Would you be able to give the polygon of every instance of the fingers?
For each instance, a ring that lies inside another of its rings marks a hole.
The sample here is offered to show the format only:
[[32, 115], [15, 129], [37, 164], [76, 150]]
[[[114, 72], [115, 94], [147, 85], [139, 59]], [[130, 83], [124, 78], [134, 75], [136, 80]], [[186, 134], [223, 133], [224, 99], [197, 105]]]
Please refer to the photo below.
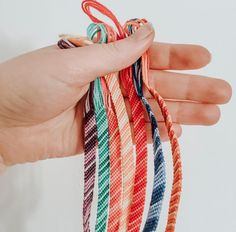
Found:
[[58, 56], [60, 53], [61, 58], [68, 62], [68, 68], [74, 73], [75, 81], [81, 84], [86, 84], [93, 80], [97, 77], [107, 75], [105, 74], [116, 72], [125, 68], [129, 66], [137, 60], [151, 45], [153, 41], [154, 37], [154, 32], [153, 28], [150, 24], [146, 24], [139, 29], [131, 36], [125, 39], [117, 41], [112, 43], [106, 44], [95, 44], [85, 47], [61, 50], [56, 51]]
[[[169, 140], [168, 133], [166, 128], [165, 123], [161, 122], [158, 125], [159, 133], [160, 131], [160, 136], [162, 141], [167, 141]], [[151, 125], [150, 123], [146, 123], [147, 142], [150, 144], [153, 142], [152, 139], [152, 132]], [[175, 133], [176, 133], [177, 137], [180, 137], [182, 133], [182, 129], [180, 125], [178, 124], [173, 124]], [[132, 121], [130, 124], [131, 128], [133, 144], [135, 144], [134, 133], [134, 127]]]
[[[165, 98], [169, 99], [184, 100], [195, 101], [203, 103], [222, 104], [226, 103], [230, 100], [232, 93], [232, 89], [230, 85], [225, 81], [220, 79], [212, 78], [201, 76], [187, 74], [183, 74], [165, 71], [151, 70], [149, 73], [149, 84], [161, 94]], [[147, 90], [145, 93], [150, 97], [151, 97]]]
[[[163, 98], [168, 99], [179, 101], [192, 101], [201, 103], [218, 104], [223, 104], [227, 103], [230, 99], [232, 95], [232, 89], [229, 83], [225, 81], [220, 79], [212, 78], [201, 76], [186, 74], [170, 72], [166, 71], [154, 70], [149, 70], [149, 82], [150, 86], [157, 90]], [[153, 98], [152, 96], [144, 85], [144, 95], [148, 98]], [[127, 97], [127, 93], [121, 85], [122, 92], [125, 97]]]
[[197, 69], [207, 65], [210, 61], [211, 60], [211, 56], [208, 50], [202, 46], [196, 45], [175, 44], [159, 43], [153, 43], [150, 50], [150, 54], [151, 62], [150, 64], [152, 69], [168, 70], [178, 70]]
[[[187, 103], [189, 102], [175, 102], [167, 101], [167, 106], [171, 115], [173, 122], [177, 124], [190, 125], [212, 125], [218, 122], [220, 117], [220, 110], [218, 106], [209, 104]], [[149, 99], [148, 101], [151, 106], [152, 110], [156, 117], [159, 122], [163, 122], [164, 120], [159, 107], [154, 99]], [[129, 102], [127, 99], [125, 99], [126, 107], [129, 117], [130, 121], [132, 121], [131, 110]], [[146, 122], [150, 122], [148, 115], [145, 110], [145, 118]]]

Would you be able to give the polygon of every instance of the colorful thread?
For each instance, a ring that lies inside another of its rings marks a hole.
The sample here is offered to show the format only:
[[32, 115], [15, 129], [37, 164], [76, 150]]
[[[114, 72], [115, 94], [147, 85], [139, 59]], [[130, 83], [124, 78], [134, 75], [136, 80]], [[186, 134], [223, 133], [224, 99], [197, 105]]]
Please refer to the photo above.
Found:
[[[161, 142], [156, 119], [152, 112], [147, 100], [144, 96], [142, 89], [144, 84], [152, 95], [157, 101], [160, 107], [167, 128], [172, 150], [173, 164], [173, 182], [166, 229], [165, 232], [174, 232], [180, 200], [180, 195], [182, 187], [182, 169], [179, 146], [177, 138], [175, 134], [172, 121], [164, 100], [154, 88], [150, 87], [148, 81], [149, 58], [147, 51], [137, 62], [127, 69], [120, 71], [120, 79], [125, 89], [128, 90], [128, 97], [131, 107], [131, 112], [134, 125], [134, 134], [136, 145], [136, 169], [134, 179], [129, 179], [129, 194], [127, 207], [124, 207], [125, 190], [125, 173], [128, 173], [124, 165], [124, 152], [122, 153], [123, 146], [120, 119], [121, 114], [125, 115], [124, 120], [128, 114], [124, 114], [124, 108], [117, 108], [118, 99], [123, 98], [119, 87], [118, 76], [114, 74], [110, 74], [105, 77], [99, 78], [95, 80], [94, 100], [96, 120], [98, 125], [98, 114], [102, 108], [104, 113], [104, 101], [105, 103], [107, 115], [102, 115], [104, 120], [109, 120], [105, 124], [104, 136], [110, 143], [106, 146], [100, 142], [99, 161], [99, 172], [104, 171], [107, 175], [103, 180], [108, 188], [102, 188], [105, 192], [105, 197], [99, 192], [100, 202], [104, 208], [108, 208], [107, 194], [110, 186], [110, 209], [108, 221], [108, 231], [127, 231], [140, 231], [145, 199], [147, 176], [147, 171], [146, 167], [147, 159], [146, 134], [145, 130], [144, 111], [142, 107], [141, 100], [144, 105], [148, 113], [151, 122], [153, 141], [155, 174], [151, 201], [147, 220], [143, 232], [155, 231], [159, 220], [165, 188], [165, 170], [164, 159], [161, 147]], [[97, 38], [96, 42], [105, 43], [125, 38], [131, 34], [147, 21], [135, 19], [128, 21], [123, 28], [113, 13], [104, 6], [96, 1], [92, 0], [84, 0], [82, 4], [82, 8], [95, 24], [89, 28], [97, 28], [89, 39]], [[119, 163], [121, 167], [117, 166], [118, 171], [114, 175], [112, 167], [107, 167], [111, 173], [105, 171], [101, 165], [101, 157], [106, 157], [105, 162], [109, 166], [109, 157], [107, 157], [107, 153], [101, 154], [101, 145], [109, 153], [109, 148], [113, 147], [114, 153], [110, 152], [110, 159], [114, 157], [118, 158], [118, 162], [115, 165]], [[94, 8], [104, 14], [114, 22], [118, 31], [117, 33], [108, 25], [97, 18], [91, 13], [90, 8]], [[106, 227], [107, 211], [104, 210], [102, 215], [98, 208], [97, 214], [96, 231], [105, 231]], [[64, 38], [64, 47], [68, 46], [68, 42], [74, 45], [70, 38]], [[116, 184], [123, 187], [123, 193], [121, 190], [111, 191]], [[80, 44], [89, 45], [92, 41], [83, 43], [83, 39], [79, 38], [72, 38], [72, 40], [80, 39]], [[117, 130], [108, 122], [111, 118], [115, 123]], [[96, 109], [95, 99], [100, 100], [99, 108]], [[113, 215], [121, 215], [120, 221], [116, 218]], [[118, 199], [113, 198], [115, 193], [119, 195]], [[104, 139], [100, 136], [98, 139], [98, 148], [99, 146], [99, 140]], [[121, 198], [123, 203], [123, 207], [121, 211], [121, 207]], [[135, 168], [130, 166], [131, 173]], [[131, 147], [129, 155], [133, 155]], [[113, 206], [116, 213], [112, 215], [113, 209]], [[99, 133], [101, 126], [97, 125]], [[115, 207], [115, 201], [120, 207]], [[131, 127], [127, 126], [127, 133]], [[121, 185], [121, 173], [123, 177]], [[111, 178], [109, 186], [109, 177]], [[131, 138], [130, 134], [127, 138]], [[99, 188], [103, 187], [100, 184]]]
[[98, 155], [99, 159], [98, 182], [98, 195], [97, 212], [97, 216], [95, 230], [97, 232], [102, 232], [106, 231], [109, 205], [110, 179], [110, 172], [109, 149], [109, 132], [108, 125], [107, 116], [104, 104], [103, 99], [101, 84], [101, 79], [97, 78], [94, 82], [95, 87], [94, 88], [94, 97], [95, 115], [97, 127], [98, 135]]
[[[149, 208], [148, 217], [145, 223], [144, 232], [152, 231], [156, 231], [158, 223], [163, 202], [164, 195], [166, 183], [165, 165], [163, 153], [162, 149], [160, 136], [158, 128], [158, 124], [154, 114], [147, 100], [144, 96], [143, 92], [142, 73], [143, 75], [142, 64], [142, 57], [136, 63], [132, 65], [133, 71], [133, 77], [137, 94], [142, 101], [148, 113], [150, 119], [152, 130], [153, 143], [154, 157], [154, 180], [151, 200]], [[145, 21], [135, 20], [130, 20], [125, 25], [125, 29], [127, 33], [132, 34], [135, 32], [136, 28], [140, 26], [139, 24], [147, 23]]]
[[[90, 85], [85, 102], [84, 111], [84, 188], [83, 211], [83, 228], [84, 232], [90, 232], [90, 219], [91, 209], [93, 198], [95, 180], [96, 166], [96, 159], [97, 135], [97, 129], [95, 116], [94, 101], [93, 97], [94, 95], [94, 82], [91, 82]], [[66, 49], [76, 47], [84, 46], [86, 44], [81, 41], [85, 41], [85, 38], [81, 39], [73, 39], [73, 41], [69, 38], [67, 39], [68, 36], [64, 35], [65, 37], [61, 36], [62, 39], [58, 41], [58, 46], [62, 49]]]

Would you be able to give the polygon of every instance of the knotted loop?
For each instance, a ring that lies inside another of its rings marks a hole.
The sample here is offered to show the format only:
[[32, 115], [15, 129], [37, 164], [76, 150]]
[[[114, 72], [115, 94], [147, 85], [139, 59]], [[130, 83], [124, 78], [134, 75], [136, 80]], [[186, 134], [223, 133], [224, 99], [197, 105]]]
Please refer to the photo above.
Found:
[[114, 14], [106, 7], [98, 2], [94, 0], [84, 0], [82, 3], [82, 8], [86, 15], [87, 14], [91, 20], [95, 23], [99, 23], [104, 24], [104, 22], [99, 19], [92, 14], [91, 9], [92, 8], [96, 9], [99, 12], [106, 16], [113, 21], [113, 22], [116, 26], [119, 34], [119, 39], [125, 38], [125, 35], [122, 27], [120, 23]]
[[106, 43], [107, 41], [107, 31], [105, 26], [103, 25], [105, 24], [98, 23], [100, 24], [96, 23], [92, 23], [88, 26], [87, 31], [87, 35], [90, 40], [91, 40], [95, 43]]
[[149, 22], [145, 19], [140, 19], [136, 18], [134, 19], [128, 20], [123, 27], [124, 32], [128, 34], [129, 35], [133, 34], [135, 31], [145, 24]]
[[[123, 27], [124, 32], [129, 36], [132, 34], [142, 26], [149, 22], [145, 19], [139, 19], [135, 18], [137, 19], [132, 19], [127, 21]], [[146, 86], [149, 86], [149, 76], [148, 72], [150, 68], [150, 60], [149, 51], [147, 51], [143, 54], [142, 58], [143, 56], [142, 63], [141, 61], [143, 75], [142, 76], [143, 81]], [[144, 90], [139, 90], [142, 91]]]

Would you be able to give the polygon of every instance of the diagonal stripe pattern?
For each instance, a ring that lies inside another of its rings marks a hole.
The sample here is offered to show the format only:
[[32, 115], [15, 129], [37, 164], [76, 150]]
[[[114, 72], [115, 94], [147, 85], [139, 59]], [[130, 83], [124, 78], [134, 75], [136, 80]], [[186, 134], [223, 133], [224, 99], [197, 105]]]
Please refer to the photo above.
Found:
[[149, 56], [147, 51], [142, 57], [143, 75], [143, 80], [146, 86], [152, 95], [157, 101], [161, 110], [165, 122], [169, 137], [171, 145], [172, 152], [173, 168], [173, 179], [171, 195], [169, 205], [169, 209], [166, 229], [164, 230], [167, 232], [174, 232], [175, 230], [176, 223], [179, 206], [180, 202], [182, 187], [182, 167], [180, 151], [180, 147], [178, 141], [178, 139], [175, 133], [172, 120], [166, 104], [164, 100], [158, 92], [153, 88], [149, 85], [148, 80], [149, 60]]
[[[96, 165], [96, 158], [97, 136], [97, 129], [96, 124], [94, 104], [93, 99], [94, 87], [94, 83], [91, 81], [89, 90], [85, 101], [84, 112], [84, 188], [83, 211], [83, 228], [84, 232], [90, 232], [90, 221], [91, 209], [93, 197], [95, 181]], [[70, 39], [63, 38], [58, 41], [58, 45], [61, 49], [65, 49], [82, 46], [80, 40], [73, 39], [73, 43]]]
[[167, 221], [166, 232], [174, 232], [176, 223], [179, 206], [182, 188], [182, 167], [180, 154], [180, 150], [178, 140], [176, 135], [174, 129], [170, 114], [169, 113], [166, 104], [163, 99], [154, 89], [150, 88], [150, 92], [155, 98], [157, 100], [159, 104], [164, 118], [171, 144], [173, 165], [173, 181], [171, 195], [169, 205], [168, 219]]
[[[168, 216], [168, 220], [165, 232], [174, 232], [175, 230], [176, 219], [180, 201], [180, 195], [182, 187], [182, 169], [179, 145], [173, 126], [173, 124], [164, 100], [159, 94], [156, 90], [151, 87], [148, 82], [149, 58], [147, 51], [142, 57], [142, 59], [139, 65], [142, 66], [143, 81], [145, 85], [153, 96], [157, 101], [159, 105], [166, 124], [167, 129], [171, 144], [173, 161], [173, 175], [174, 175], [170, 202]], [[91, 7], [95, 8], [103, 14], [111, 18], [117, 27], [119, 34], [115, 40], [124, 38], [128, 35], [121, 26], [119, 22], [111, 11], [110, 11], [104, 6], [96, 1], [92, 0], [83, 0], [82, 7], [85, 12], [94, 22], [99, 23], [103, 23], [102, 21], [92, 15], [90, 8]], [[132, 71], [131, 67], [121, 71], [120, 74], [121, 80], [124, 87], [129, 94], [129, 101], [131, 105], [132, 120], [134, 121], [134, 117], [133, 113], [135, 108], [139, 108], [134, 104], [137, 103], [134, 96], [135, 90], [132, 81]], [[140, 215], [136, 215], [132, 218], [137, 219], [136, 224], [129, 216], [129, 221], [128, 225], [126, 220], [121, 219], [119, 231], [139, 231], [132, 226], [139, 223]], [[134, 188], [129, 188], [134, 190], [133, 195], [133, 199], [132, 203], [131, 208], [127, 207], [127, 213], [130, 209], [130, 213], [132, 216], [132, 212], [137, 211], [137, 209], [140, 205], [138, 203], [134, 205], [136, 193], [138, 189], [136, 179], [140, 180], [136, 177], [141, 175], [137, 172], [138, 168], [137, 166], [135, 174], [135, 179]], [[154, 231], [156, 231], [151, 229], [155, 224], [151, 219], [149, 224], [148, 222], [148, 227], [145, 226], [144, 231]], [[159, 135], [158, 130], [153, 130], [153, 137], [158, 137]], [[143, 103], [149, 111], [148, 102], [143, 99], [142, 100]], [[135, 121], [134, 123], [134, 134], [136, 144], [138, 136], [135, 133]], [[139, 20], [138, 23], [142, 24], [148, 21], [145, 20]], [[155, 124], [150, 113], [149, 112], [149, 116], [153, 125]], [[154, 145], [154, 150], [158, 150], [159, 144]], [[141, 106], [140, 110], [143, 110], [141, 102], [139, 102]], [[140, 99], [136, 95], [138, 102]], [[136, 109], [136, 113], [141, 112]], [[138, 156], [137, 158], [136, 165], [138, 162]], [[134, 68], [138, 62], [132, 67]], [[154, 155], [156, 156], [159, 154], [155, 153]], [[154, 215], [150, 214], [150, 218]], [[136, 124], [136, 129], [139, 127]], [[137, 146], [135, 151], [138, 151]], [[138, 24], [137, 28], [141, 26]], [[161, 195], [160, 192], [156, 194]], [[144, 122], [144, 128], [145, 126], [145, 120]], [[151, 201], [151, 203], [153, 199], [153, 195]], [[140, 154], [139, 158], [142, 157]], [[123, 177], [126, 178], [125, 174]], [[128, 217], [123, 217], [126, 219]], [[157, 217], [157, 221], [159, 220]], [[139, 226], [135, 226], [136, 228]], [[155, 184], [155, 177], [154, 182]], [[108, 148], [109, 151], [109, 145]], [[97, 223], [96, 226], [97, 229]]]
[[99, 159], [98, 178], [98, 195], [97, 214], [95, 230], [97, 232], [102, 232], [106, 231], [107, 226], [108, 210], [109, 199], [110, 175], [109, 149], [109, 136], [107, 116], [106, 111], [104, 105], [100, 78], [97, 78], [94, 82], [94, 99], [95, 115], [97, 127], [98, 135], [98, 155]]
[[136, 90], [144, 105], [148, 113], [151, 124], [152, 130], [153, 145], [154, 157], [154, 178], [153, 187], [150, 205], [149, 207], [148, 216], [144, 227], [143, 232], [156, 231], [158, 224], [162, 207], [165, 189], [166, 184], [166, 180], [165, 165], [161, 142], [158, 127], [157, 121], [147, 100], [143, 95], [141, 77], [141, 73], [140, 69], [141, 65], [141, 60], [138, 60], [133, 66], [134, 75]]
[[135, 172], [133, 148], [131, 132], [128, 115], [127, 114], [124, 100], [121, 91], [117, 86], [118, 82], [118, 74], [114, 74], [110, 76], [107, 76], [106, 80], [108, 84], [111, 94], [118, 120], [118, 127], [120, 132], [121, 138], [121, 145], [122, 165], [123, 181], [122, 204], [122, 213], [119, 231], [126, 231], [128, 223], [128, 218], [132, 201], [133, 189], [134, 180]]
[[[135, 161], [133, 152], [133, 148], [131, 132], [128, 115], [127, 114], [125, 104], [121, 90], [118, 78], [118, 73], [114, 74], [110, 74], [105, 77], [106, 82], [110, 92], [112, 100], [114, 104], [114, 109], [118, 119], [118, 128], [120, 132], [121, 146], [122, 165], [123, 181], [122, 206], [120, 229], [122, 231], [126, 231], [128, 223], [128, 218], [132, 201], [133, 190], [135, 171]], [[117, 39], [116, 33], [108, 25], [99, 23], [101, 24], [91, 24], [88, 29], [91, 40], [95, 37], [101, 42], [111, 42]], [[117, 218], [114, 220], [112, 220], [114, 211], [112, 209], [110, 212], [109, 219], [108, 230], [114, 228], [113, 225], [117, 223]], [[113, 205], [110, 208], [114, 206], [113, 200], [114, 198], [112, 194], [110, 194], [111, 199], [110, 203]]]
[[[113, 126], [120, 135], [120, 142], [121, 148], [120, 152], [121, 158], [121, 167], [122, 171], [123, 183], [121, 187], [122, 195], [122, 208], [120, 212], [118, 201], [120, 200], [118, 196], [119, 192], [118, 188], [115, 188], [112, 192], [112, 181], [111, 179], [110, 206], [110, 211], [108, 225], [108, 232], [113, 231], [115, 232], [119, 230], [120, 225], [122, 225], [122, 219], [119, 225], [121, 216], [125, 222], [127, 220], [132, 200], [134, 176], [135, 172], [135, 168], [134, 164], [135, 162], [133, 154], [133, 147], [128, 115], [127, 114], [125, 104], [121, 90], [118, 78], [118, 73], [114, 73], [108, 75], [104, 78], [111, 95], [110, 96], [112, 100], [114, 111], [110, 111], [109, 120], [111, 122], [111, 126], [109, 123], [109, 128]], [[111, 42], [115, 41], [117, 37], [116, 33], [112, 29], [112, 28], [105, 24], [97, 24], [101, 30], [100, 36], [107, 42]], [[116, 180], [119, 184], [119, 177], [117, 174]], [[112, 139], [110, 131], [110, 141]], [[120, 217], [117, 217], [119, 212]], [[116, 119], [118, 120], [116, 125]], [[111, 169], [112, 172], [112, 166]]]
[[[153, 144], [154, 158], [154, 178], [153, 187], [150, 205], [149, 207], [148, 216], [143, 230], [144, 232], [155, 231], [158, 225], [159, 220], [162, 207], [165, 189], [166, 183], [166, 178], [165, 165], [160, 136], [158, 128], [158, 124], [154, 114], [147, 100], [144, 96], [143, 92], [142, 73], [143, 75], [142, 64], [142, 57], [132, 66], [133, 70], [133, 78], [136, 91], [137, 94], [142, 101], [146, 109], [151, 123], [152, 131]], [[139, 20], [132, 20], [127, 22], [125, 28], [128, 34], [133, 34], [137, 26], [139, 26]]]
[[115, 113], [114, 107], [110, 93], [107, 88], [105, 81], [106, 76], [103, 80], [102, 84], [107, 112], [108, 117], [109, 133], [109, 137], [110, 159], [110, 199], [109, 210], [108, 227], [107, 232], [117, 232], [119, 228], [119, 224], [121, 215], [122, 197], [122, 183], [121, 160], [121, 139], [118, 125], [118, 121], [117, 117]]
[[95, 116], [93, 101], [94, 82], [90, 83], [90, 87], [86, 100], [85, 105], [84, 128], [84, 190], [83, 213], [83, 227], [85, 232], [89, 232], [90, 230], [90, 223], [89, 223], [91, 211], [91, 207], [93, 198], [94, 186], [95, 182], [96, 162], [96, 157], [97, 135], [97, 130]]
[[[94, 90], [94, 97], [95, 115], [97, 127], [98, 135], [98, 153], [99, 158], [98, 177], [98, 196], [97, 215], [95, 231], [98, 232], [106, 231], [109, 207], [110, 182], [110, 162], [109, 155], [110, 151], [109, 144], [109, 136], [108, 117], [105, 104], [106, 102], [106, 96], [108, 96], [107, 88], [102, 90], [102, 84], [103, 78], [97, 78], [94, 82], [95, 87]], [[87, 34], [88, 38], [92, 41], [99, 31], [99, 36], [103, 28], [98, 26], [94, 24], [90, 24], [87, 29]], [[102, 43], [106, 42], [106, 38], [101, 36], [96, 38], [98, 43]]]
[[[148, 81], [149, 61], [149, 55], [146, 51], [142, 57], [142, 68], [143, 80], [146, 86], [150, 92], [157, 101], [161, 110], [162, 114], [164, 118], [170, 140], [172, 152], [173, 166], [173, 180], [171, 196], [169, 207], [168, 219], [167, 221], [166, 232], [174, 232], [175, 228], [178, 210], [180, 202], [180, 196], [182, 188], [182, 166], [181, 161], [180, 150], [177, 137], [174, 130], [172, 120], [165, 102], [158, 92], [149, 85]], [[139, 28], [143, 24], [147, 22], [145, 19], [140, 20], [136, 19], [136, 28]], [[148, 225], [147, 231], [152, 231], [151, 227], [152, 223], [151, 222], [150, 229]], [[131, 20], [132, 22], [134, 24], [134, 20]], [[130, 23], [130, 21], [127, 22]], [[155, 178], [154, 181], [155, 183]]]
[[[123, 136], [121, 134], [122, 158], [123, 184], [123, 188], [122, 213], [119, 231], [126, 232], [128, 228], [128, 218], [130, 209], [130, 205], [132, 200], [133, 187], [134, 175], [134, 170], [133, 166], [132, 168], [134, 157], [132, 157], [133, 153], [131, 153], [132, 149], [131, 150], [132, 145], [129, 126], [129, 121], [124, 116], [127, 114], [123, 113], [124, 106], [123, 108], [123, 99], [119, 93], [116, 97], [120, 98], [121, 102], [117, 102], [113, 97], [114, 104], [116, 107], [116, 103], [119, 107], [120, 112], [116, 109], [117, 116], [122, 115], [123, 120], [118, 122], [120, 131], [126, 131], [125, 138], [127, 145], [123, 144], [122, 141]], [[93, 16], [89, 8], [92, 7], [104, 14], [108, 17], [111, 18], [117, 27], [119, 32], [118, 39], [124, 38], [125, 36], [122, 27], [119, 23], [114, 14], [101, 4], [96, 1], [84, 0], [82, 3], [82, 8], [84, 12], [88, 15], [93, 22], [98, 23], [104, 23], [97, 18]], [[139, 119], [138, 123], [135, 122], [135, 132], [136, 140], [140, 141], [140, 147], [144, 139], [144, 145], [146, 136], [145, 128], [139, 128], [137, 123], [141, 124]], [[133, 91], [133, 96], [131, 97], [135, 103], [136, 100], [140, 103], [138, 98], [134, 99], [135, 97], [135, 91], [131, 81], [127, 86], [129, 91], [129, 87], [131, 87]], [[142, 173], [143, 169], [143, 177], [141, 179], [145, 178], [146, 172], [145, 173], [146, 166], [144, 162], [142, 167], [140, 167]], [[144, 153], [144, 160], [145, 162], [145, 146], [137, 149], [142, 152], [139, 157]], [[138, 105], [136, 112], [140, 110], [143, 112], [142, 105]], [[126, 82], [126, 78], [130, 79], [129, 76], [122, 80]], [[114, 88], [118, 89], [118, 85]], [[121, 127], [121, 122], [124, 123]], [[140, 132], [141, 136], [138, 135]], [[112, 80], [116, 81], [115, 79]], [[118, 91], [115, 92], [118, 93]]]
[[[115, 110], [118, 120], [118, 128], [120, 132], [121, 138], [121, 145], [122, 167], [123, 185], [122, 204], [121, 221], [119, 231], [126, 231], [128, 224], [128, 219], [131, 207], [133, 194], [133, 189], [135, 174], [135, 161], [132, 140], [131, 130], [124, 100], [120, 87], [119, 79], [118, 73], [114, 74], [110, 74], [105, 77], [108, 87], [109, 88], [114, 105]], [[108, 42], [112, 42], [116, 40], [117, 36], [113, 29], [107, 25], [105, 25], [108, 39]]]
[[147, 139], [145, 127], [144, 110], [142, 104], [135, 91], [135, 88], [132, 79], [132, 70], [133, 69], [129, 68], [123, 71], [122, 70], [121, 79], [122, 83], [124, 83], [124, 88], [129, 94], [128, 98], [130, 103], [131, 108], [132, 120], [134, 124], [134, 135], [136, 146], [136, 167], [134, 184], [133, 195], [133, 200], [131, 206], [128, 224], [128, 230], [121, 230], [124, 231], [138, 231], [141, 225], [142, 219], [142, 215], [144, 208], [145, 204], [145, 200], [147, 179]]
[[[134, 190], [133, 195], [133, 199], [132, 204], [130, 209], [129, 205], [124, 207], [124, 213], [122, 213], [121, 224], [120, 231], [128, 231], [128, 223], [129, 210], [135, 213], [136, 221], [131, 222], [138, 224], [140, 227], [142, 218], [142, 213], [144, 208], [147, 178], [147, 140], [145, 126], [144, 114], [144, 110], [140, 101], [135, 92], [134, 86], [132, 80], [132, 71], [130, 67], [128, 69], [121, 71], [120, 75], [122, 84], [125, 86], [126, 90], [129, 94], [129, 100], [131, 107], [132, 117], [134, 124], [134, 134], [136, 146], [136, 167], [134, 189], [133, 190], [133, 185], [129, 187], [130, 191]], [[95, 1], [90, 1], [86, 0], [82, 2], [82, 7], [84, 11], [94, 22], [99, 23], [103, 23], [91, 14], [90, 7], [91, 6], [112, 19], [118, 29], [119, 33], [118, 39], [126, 37], [122, 27], [119, 23], [115, 16], [105, 7], [99, 3]], [[124, 174], [124, 182], [127, 177]], [[129, 226], [130, 230], [132, 230], [132, 226], [133, 225]], [[125, 184], [122, 186], [126, 186]]]
[[109, 210], [108, 231], [110, 232], [114, 232], [118, 231], [119, 227], [122, 205], [122, 184], [121, 161], [121, 146], [120, 135], [118, 125], [118, 121], [116, 116], [114, 112], [115, 111], [110, 108], [108, 108], [109, 127], [110, 141], [109, 140], [110, 148], [110, 164], [111, 168], [110, 169], [111, 173], [110, 190], [110, 205]]

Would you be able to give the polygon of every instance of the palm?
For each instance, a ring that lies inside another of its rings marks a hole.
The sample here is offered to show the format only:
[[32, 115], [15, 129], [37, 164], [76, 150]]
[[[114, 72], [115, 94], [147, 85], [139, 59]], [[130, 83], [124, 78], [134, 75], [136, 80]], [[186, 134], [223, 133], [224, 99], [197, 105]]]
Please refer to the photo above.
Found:
[[[46, 59], [42, 67], [48, 67], [41, 71], [42, 75], [34, 77], [33, 81], [29, 81], [29, 74], [22, 77], [25, 83], [28, 83], [27, 89], [31, 89], [36, 94], [26, 94], [23, 99], [25, 109], [28, 110], [27, 114], [21, 109], [15, 109], [19, 119], [17, 126], [13, 124], [12, 128], [5, 128], [0, 130], [0, 140], [3, 145], [1, 152], [8, 152], [6, 163], [10, 164], [55, 157], [62, 157], [77, 154], [83, 152], [83, 136], [82, 132], [83, 118], [83, 97], [88, 88], [88, 85], [73, 85], [70, 79], [65, 80], [66, 71], [62, 69], [66, 67], [58, 65], [57, 75], [49, 68], [54, 66]], [[164, 98], [167, 99], [167, 104], [172, 115], [176, 131], [179, 137], [181, 133], [180, 124], [195, 124], [208, 125], [216, 123], [219, 118], [219, 108], [215, 105], [227, 102], [230, 98], [231, 92], [230, 86], [225, 82], [221, 80], [210, 78], [203, 78], [199, 76], [184, 75], [166, 71], [165, 70], [174, 70], [195, 69], [206, 65], [210, 61], [209, 53], [200, 46], [158, 44], [154, 43], [151, 49], [151, 61], [150, 84], [159, 91]], [[163, 140], [168, 139], [162, 117], [154, 99], [147, 93], [146, 94], [159, 122], [159, 129]], [[150, 141], [151, 139], [151, 129], [146, 116], [148, 135]], [[129, 105], [127, 100], [127, 108], [129, 113]], [[82, 78], [78, 73], [76, 78]], [[123, 96], [126, 97], [125, 91]]]
[[[1, 128], [0, 132], [1, 150], [5, 157], [5, 163], [10, 164], [19, 163], [27, 161], [34, 161], [51, 157], [72, 155], [73, 154], [82, 152], [82, 129], [83, 107], [82, 98], [88, 89], [88, 85], [78, 86], [72, 85], [69, 72], [64, 70], [68, 68], [60, 64], [60, 60], [57, 60], [57, 71], [53, 70], [55, 64], [52, 58], [50, 57], [54, 50], [59, 50], [55, 46], [41, 49], [35, 52], [29, 53], [20, 57], [10, 61], [10, 66], [15, 65], [24, 72], [21, 74], [19, 70], [16, 76], [9, 74], [9, 69], [7, 72], [12, 79], [9, 86], [7, 98], [16, 104], [7, 111], [2, 113], [9, 116], [6, 119], [10, 127], [6, 128]], [[36, 73], [27, 73], [29, 65]], [[16, 88], [21, 89], [18, 95]], [[24, 63], [19, 66], [19, 62]], [[10, 120], [14, 117], [14, 121]]]

